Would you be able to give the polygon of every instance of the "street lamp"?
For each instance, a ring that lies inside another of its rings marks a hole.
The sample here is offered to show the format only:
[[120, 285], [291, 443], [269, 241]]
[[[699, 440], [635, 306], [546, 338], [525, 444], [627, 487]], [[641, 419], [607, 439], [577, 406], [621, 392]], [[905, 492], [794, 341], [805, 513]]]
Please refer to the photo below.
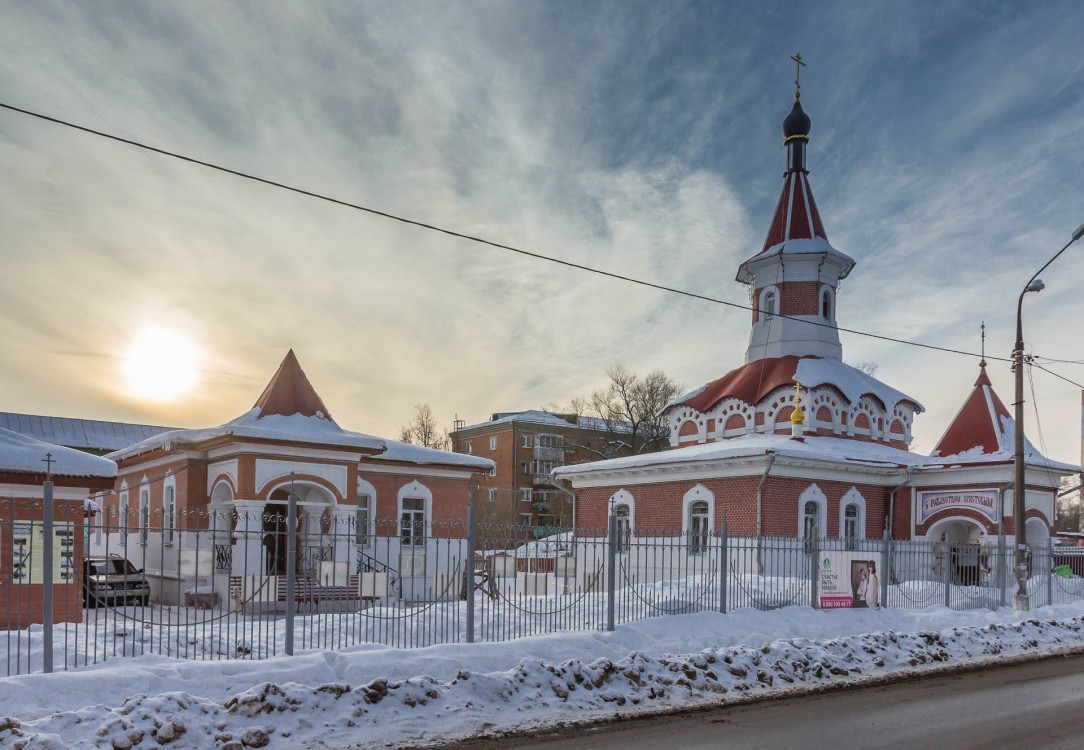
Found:
[[1030, 606], [1026, 585], [1028, 576], [1026, 551], [1027, 547], [1025, 521], [1025, 497], [1026, 491], [1024, 457], [1024, 410], [1023, 385], [1024, 345], [1022, 329], [1022, 305], [1025, 293], [1042, 291], [1046, 285], [1037, 277], [1071, 245], [1084, 235], [1084, 224], [1074, 231], [1071, 239], [1031, 277], [1019, 296], [1016, 323], [1016, 341], [1012, 357], [1015, 379], [1014, 428], [1014, 480], [1013, 484], [1015, 552], [1014, 561], [1018, 587], [1014, 599], [1014, 611], [1028, 611]]

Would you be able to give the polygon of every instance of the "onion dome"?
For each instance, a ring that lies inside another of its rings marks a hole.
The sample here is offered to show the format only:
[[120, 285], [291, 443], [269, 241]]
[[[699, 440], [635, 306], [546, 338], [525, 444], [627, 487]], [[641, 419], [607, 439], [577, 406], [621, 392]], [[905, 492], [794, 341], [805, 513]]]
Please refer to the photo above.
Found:
[[793, 139], [799, 138], [807, 140], [811, 129], [811, 119], [803, 110], [800, 100], [796, 98], [791, 111], [785, 119], [783, 123], [783, 132], [785, 139], [785, 143]]

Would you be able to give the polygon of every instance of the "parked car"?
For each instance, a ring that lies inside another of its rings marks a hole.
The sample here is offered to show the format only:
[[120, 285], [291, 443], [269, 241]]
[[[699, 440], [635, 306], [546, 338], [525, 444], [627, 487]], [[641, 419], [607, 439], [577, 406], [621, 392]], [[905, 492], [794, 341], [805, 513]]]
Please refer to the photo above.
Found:
[[91, 556], [84, 559], [83, 580], [84, 602], [87, 607], [95, 607], [101, 604], [125, 604], [132, 603], [146, 606], [150, 596], [150, 586], [142, 569], [137, 569], [125, 558], [116, 554], [105, 556]]

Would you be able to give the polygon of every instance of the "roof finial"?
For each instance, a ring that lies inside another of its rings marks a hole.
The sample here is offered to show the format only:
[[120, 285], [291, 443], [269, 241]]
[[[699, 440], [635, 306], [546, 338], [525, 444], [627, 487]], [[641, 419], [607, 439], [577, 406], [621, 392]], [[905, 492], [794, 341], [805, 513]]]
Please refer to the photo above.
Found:
[[982, 321], [981, 326], [981, 354], [979, 366], [984, 369], [987, 365], [985, 358], [985, 340], [986, 336], [985, 329], [985, 323], [986, 322]]
[[795, 101], [800, 101], [800, 68], [806, 66], [806, 64], [802, 59], [800, 53], [798, 53], [790, 58], [796, 62], [795, 97]]

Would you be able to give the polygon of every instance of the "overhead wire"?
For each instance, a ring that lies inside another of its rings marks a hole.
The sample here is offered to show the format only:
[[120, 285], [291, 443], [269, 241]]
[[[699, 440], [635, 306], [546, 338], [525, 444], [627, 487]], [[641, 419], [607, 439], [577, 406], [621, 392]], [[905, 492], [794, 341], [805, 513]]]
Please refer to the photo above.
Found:
[[1028, 379], [1032, 405], [1035, 416], [1035, 421], [1039, 439], [1042, 455], [1048, 455], [1048, 453], [1043, 433], [1042, 426], [1034, 384], [1033, 373], [1033, 363], [1027, 362], [1028, 366], [1026, 371]]
[[[0, 101], [1, 108], [158, 154], [280, 189], [402, 223], [539, 260], [669, 293], [746, 311], [754, 311], [753, 307], [690, 291], [605, 270], [505, 244], [362, 205], [248, 173], [127, 138], [19, 107]], [[792, 320], [809, 325], [834, 329], [838, 331], [883, 341], [976, 358], [982, 357], [978, 353], [920, 342], [854, 329], [839, 327], [830, 323], [811, 320], [791, 315], [777, 314], [779, 318]], [[1011, 362], [1011, 357], [988, 357], [996, 361]]]

